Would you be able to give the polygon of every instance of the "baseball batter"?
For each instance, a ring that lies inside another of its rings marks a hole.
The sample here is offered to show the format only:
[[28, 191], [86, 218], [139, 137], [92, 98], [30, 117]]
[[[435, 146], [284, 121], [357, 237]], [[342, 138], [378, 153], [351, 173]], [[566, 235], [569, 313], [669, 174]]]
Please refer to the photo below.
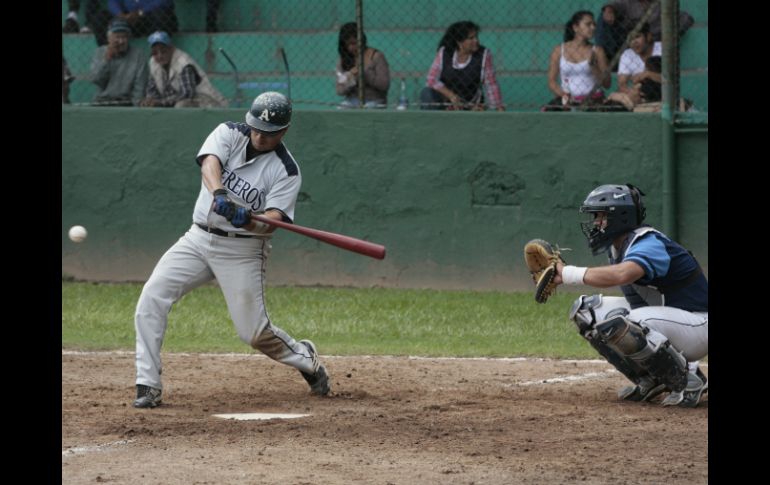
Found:
[[220, 286], [239, 337], [246, 343], [277, 361], [298, 369], [308, 383], [313, 394], [326, 395], [330, 390], [329, 378], [313, 343], [308, 340], [297, 341], [270, 321], [265, 305], [263, 285], [273, 226], [251, 221], [251, 212], [260, 213], [267, 217], [291, 223], [301, 182], [300, 167], [281, 140], [290, 126], [292, 108], [288, 99], [278, 92], [266, 92], [256, 97], [245, 117], [246, 123], [226, 122], [217, 126], [204, 142], [196, 159], [202, 174], [201, 189], [194, 209], [192, 226], [161, 258], [143, 289], [137, 305], [135, 317], [136, 345], [137, 397], [133, 404], [136, 408], [153, 408], [161, 404], [162, 384], [160, 351], [172, 305], [191, 290], [215, 278]]
[[707, 377], [699, 370], [698, 361], [708, 354], [708, 283], [698, 263], [690, 252], [653, 227], [642, 223], [646, 214], [641, 190], [630, 185], [602, 185], [590, 192], [579, 210], [590, 218], [582, 224], [582, 230], [594, 255], [609, 251], [609, 265], [596, 267], [576, 267], [557, 262], [556, 284], [584, 284], [601, 288], [619, 285], [625, 297], [608, 297], [601, 295], [582, 295], [573, 305], [569, 315], [581, 333], [599, 353], [635, 384], [619, 390], [619, 398], [631, 401], [647, 401], [666, 391], [670, 392], [661, 403], [667, 406], [695, 407], [708, 388]]

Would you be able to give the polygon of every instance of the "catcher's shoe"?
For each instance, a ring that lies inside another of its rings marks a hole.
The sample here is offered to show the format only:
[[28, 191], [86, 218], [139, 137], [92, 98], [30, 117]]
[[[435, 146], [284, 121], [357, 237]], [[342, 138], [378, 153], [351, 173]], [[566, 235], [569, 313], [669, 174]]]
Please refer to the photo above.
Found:
[[133, 404], [134, 408], [153, 408], [159, 406], [162, 401], [161, 396], [162, 392], [161, 389], [152, 388], [152, 387], [144, 385], [137, 385], [137, 397]]
[[681, 407], [694, 408], [699, 404], [702, 394], [708, 392], [708, 380], [698, 367], [696, 374], [688, 373], [688, 383], [686, 388], [683, 393], [683, 400], [677, 405]]
[[660, 404], [664, 406], [669, 406], [678, 405], [683, 402], [684, 398], [684, 391], [680, 391], [676, 392], [671, 392]]
[[666, 390], [665, 384], [659, 383], [649, 376], [642, 377], [637, 385], [628, 386], [618, 391], [618, 395], [619, 399], [624, 400], [637, 402], [642, 401], [649, 401]]
[[[301, 371], [302, 376], [310, 386], [312, 395], [313, 394], [324, 396], [330, 392], [330, 384], [328, 374], [325, 368], [322, 364], [318, 364], [315, 374], [306, 373]], [[318, 355], [314, 344], [309, 340], [301, 340], [300, 343], [304, 344], [308, 349], [315, 365], [318, 361]]]

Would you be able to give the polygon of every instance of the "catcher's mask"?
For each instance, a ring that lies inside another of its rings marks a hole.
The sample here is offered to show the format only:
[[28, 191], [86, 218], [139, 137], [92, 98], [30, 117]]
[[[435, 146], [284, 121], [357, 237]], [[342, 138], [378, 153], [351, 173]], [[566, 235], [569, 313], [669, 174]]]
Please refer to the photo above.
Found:
[[290, 100], [282, 94], [277, 92], [265, 92], [255, 98], [249, 110], [245, 116], [246, 123], [251, 127], [262, 132], [276, 132], [289, 126], [292, 114], [292, 106]]
[[[621, 185], [609, 184], [599, 186], [590, 192], [580, 208], [580, 212], [589, 214], [589, 218], [581, 223], [581, 229], [586, 238], [593, 255], [597, 255], [607, 250], [618, 236], [638, 227], [641, 225], [646, 215], [646, 210], [642, 201], [643, 192], [632, 184]], [[600, 213], [606, 213], [606, 220], [599, 225], [595, 222]]]

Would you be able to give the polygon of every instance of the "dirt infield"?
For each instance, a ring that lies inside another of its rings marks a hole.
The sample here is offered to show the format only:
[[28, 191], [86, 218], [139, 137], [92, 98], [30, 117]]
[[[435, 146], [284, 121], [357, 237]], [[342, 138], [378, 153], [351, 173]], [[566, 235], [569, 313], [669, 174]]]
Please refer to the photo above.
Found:
[[[708, 482], [708, 396], [697, 409], [665, 408], [656, 403], [619, 403], [614, 392], [627, 381], [607, 364], [597, 361], [411, 359], [404, 357], [324, 357], [332, 379], [332, 396], [324, 398], [312, 396], [298, 372], [258, 355], [202, 355], [164, 354], [164, 405], [152, 410], [136, 410], [130, 404], [135, 394], [133, 353], [62, 354], [62, 358], [62, 483], [231, 484], [398, 484], [659, 483], [704, 484]], [[308, 417], [293, 420], [241, 421], [217, 419], [212, 414], [252, 412], [312, 414]]]

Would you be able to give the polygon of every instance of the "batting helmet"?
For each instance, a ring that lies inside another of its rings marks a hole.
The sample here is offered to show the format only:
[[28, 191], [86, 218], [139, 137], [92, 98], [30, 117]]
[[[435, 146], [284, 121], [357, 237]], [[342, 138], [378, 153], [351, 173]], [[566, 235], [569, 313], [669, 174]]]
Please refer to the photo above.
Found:
[[[592, 254], [596, 255], [609, 249], [615, 238], [641, 225], [646, 215], [646, 210], [640, 196], [645, 194], [639, 189], [630, 184], [622, 185], [609, 184], [599, 186], [590, 192], [580, 208], [580, 212], [591, 214], [591, 219], [581, 223], [581, 229], [588, 241]], [[606, 223], [603, 227], [594, 223], [597, 212], [603, 212], [607, 214]]]
[[292, 110], [291, 102], [283, 94], [276, 92], [265, 92], [256, 97], [245, 117], [246, 123], [253, 128], [260, 131], [269, 132], [275, 132], [284, 129], [290, 125]]

